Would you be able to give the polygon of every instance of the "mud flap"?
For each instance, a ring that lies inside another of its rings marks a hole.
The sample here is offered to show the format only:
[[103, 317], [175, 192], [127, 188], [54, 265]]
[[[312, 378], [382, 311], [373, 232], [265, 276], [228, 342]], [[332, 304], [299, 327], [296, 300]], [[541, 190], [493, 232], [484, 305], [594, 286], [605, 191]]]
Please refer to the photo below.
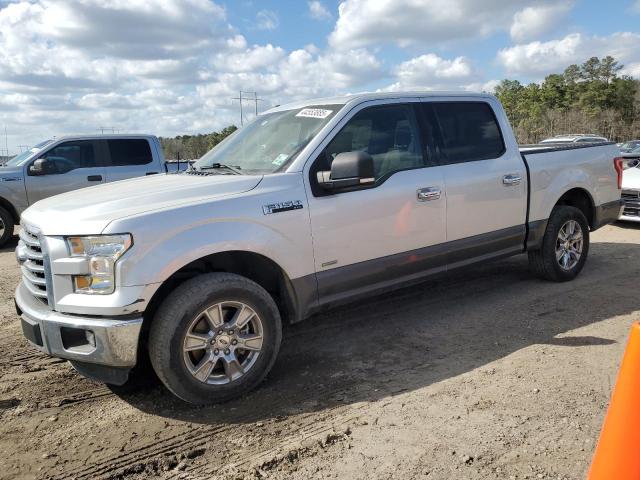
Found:
[[69, 360], [75, 370], [88, 379], [103, 383], [120, 386], [126, 384], [131, 368], [113, 367]]

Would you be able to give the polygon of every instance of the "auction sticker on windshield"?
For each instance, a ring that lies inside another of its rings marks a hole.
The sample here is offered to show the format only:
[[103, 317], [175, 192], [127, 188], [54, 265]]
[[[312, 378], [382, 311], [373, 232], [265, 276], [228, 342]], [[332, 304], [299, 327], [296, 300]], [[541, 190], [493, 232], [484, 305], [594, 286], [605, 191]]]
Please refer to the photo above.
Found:
[[286, 161], [289, 156], [290, 155], [284, 154], [279, 154], [272, 163], [273, 165], [280, 166]]
[[331, 110], [312, 108], [305, 108], [296, 114], [296, 117], [301, 117], [314, 118], [323, 119], [329, 116], [333, 111]]

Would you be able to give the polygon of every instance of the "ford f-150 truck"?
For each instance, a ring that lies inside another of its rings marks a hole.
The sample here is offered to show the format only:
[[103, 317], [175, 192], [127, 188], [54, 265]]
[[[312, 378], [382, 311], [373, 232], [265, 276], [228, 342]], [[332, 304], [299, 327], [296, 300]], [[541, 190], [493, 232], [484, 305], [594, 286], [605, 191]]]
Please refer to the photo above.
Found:
[[36, 201], [58, 194], [98, 184], [158, 173], [178, 170], [176, 164], [165, 163], [159, 140], [154, 135], [120, 135], [68, 136], [42, 142], [17, 156], [0, 166], [0, 247], [5, 244], [13, 234], [14, 226], [19, 220], [21, 212]]
[[126, 383], [131, 369], [147, 356], [159, 378], [177, 396], [189, 402], [204, 404], [231, 399], [254, 388], [272, 367], [280, 347], [282, 322], [297, 322], [322, 309], [483, 261], [527, 252], [533, 273], [552, 281], [571, 281], [582, 269], [588, 256], [590, 232], [619, 217], [622, 164], [614, 144], [519, 148], [499, 102], [493, 96], [482, 94], [395, 93], [366, 94], [309, 101], [272, 108], [219, 144], [186, 171], [177, 175], [156, 175], [64, 194], [37, 203], [24, 211], [16, 254], [24, 275], [15, 295], [25, 337], [35, 346], [50, 355], [68, 359], [81, 374], [112, 384]]

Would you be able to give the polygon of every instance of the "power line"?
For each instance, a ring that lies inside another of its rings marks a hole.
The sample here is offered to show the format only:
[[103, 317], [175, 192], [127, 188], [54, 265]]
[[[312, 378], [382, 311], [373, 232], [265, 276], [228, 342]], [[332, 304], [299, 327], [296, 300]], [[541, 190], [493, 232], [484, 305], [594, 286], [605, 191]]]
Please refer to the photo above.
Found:
[[[261, 98], [258, 99], [257, 92], [244, 91], [240, 90], [239, 93], [239, 97], [233, 97], [232, 100], [239, 100], [240, 109], [241, 127], [243, 124], [244, 119], [243, 106], [243, 101], [250, 101], [254, 102], [255, 108], [255, 115], [258, 115], [258, 101], [265, 101]], [[253, 94], [253, 98], [247, 96], [243, 97], [243, 94]]]

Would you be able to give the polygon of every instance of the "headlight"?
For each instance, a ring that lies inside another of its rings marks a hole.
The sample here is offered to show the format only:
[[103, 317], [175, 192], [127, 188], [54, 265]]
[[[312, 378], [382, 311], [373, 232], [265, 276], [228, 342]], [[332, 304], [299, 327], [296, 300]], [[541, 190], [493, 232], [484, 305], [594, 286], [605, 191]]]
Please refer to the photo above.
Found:
[[67, 241], [72, 257], [86, 257], [89, 265], [89, 275], [73, 276], [74, 292], [88, 294], [110, 294], [114, 292], [115, 286], [115, 265], [117, 261], [132, 245], [132, 238], [130, 234], [108, 235], [77, 237], [68, 237]]

